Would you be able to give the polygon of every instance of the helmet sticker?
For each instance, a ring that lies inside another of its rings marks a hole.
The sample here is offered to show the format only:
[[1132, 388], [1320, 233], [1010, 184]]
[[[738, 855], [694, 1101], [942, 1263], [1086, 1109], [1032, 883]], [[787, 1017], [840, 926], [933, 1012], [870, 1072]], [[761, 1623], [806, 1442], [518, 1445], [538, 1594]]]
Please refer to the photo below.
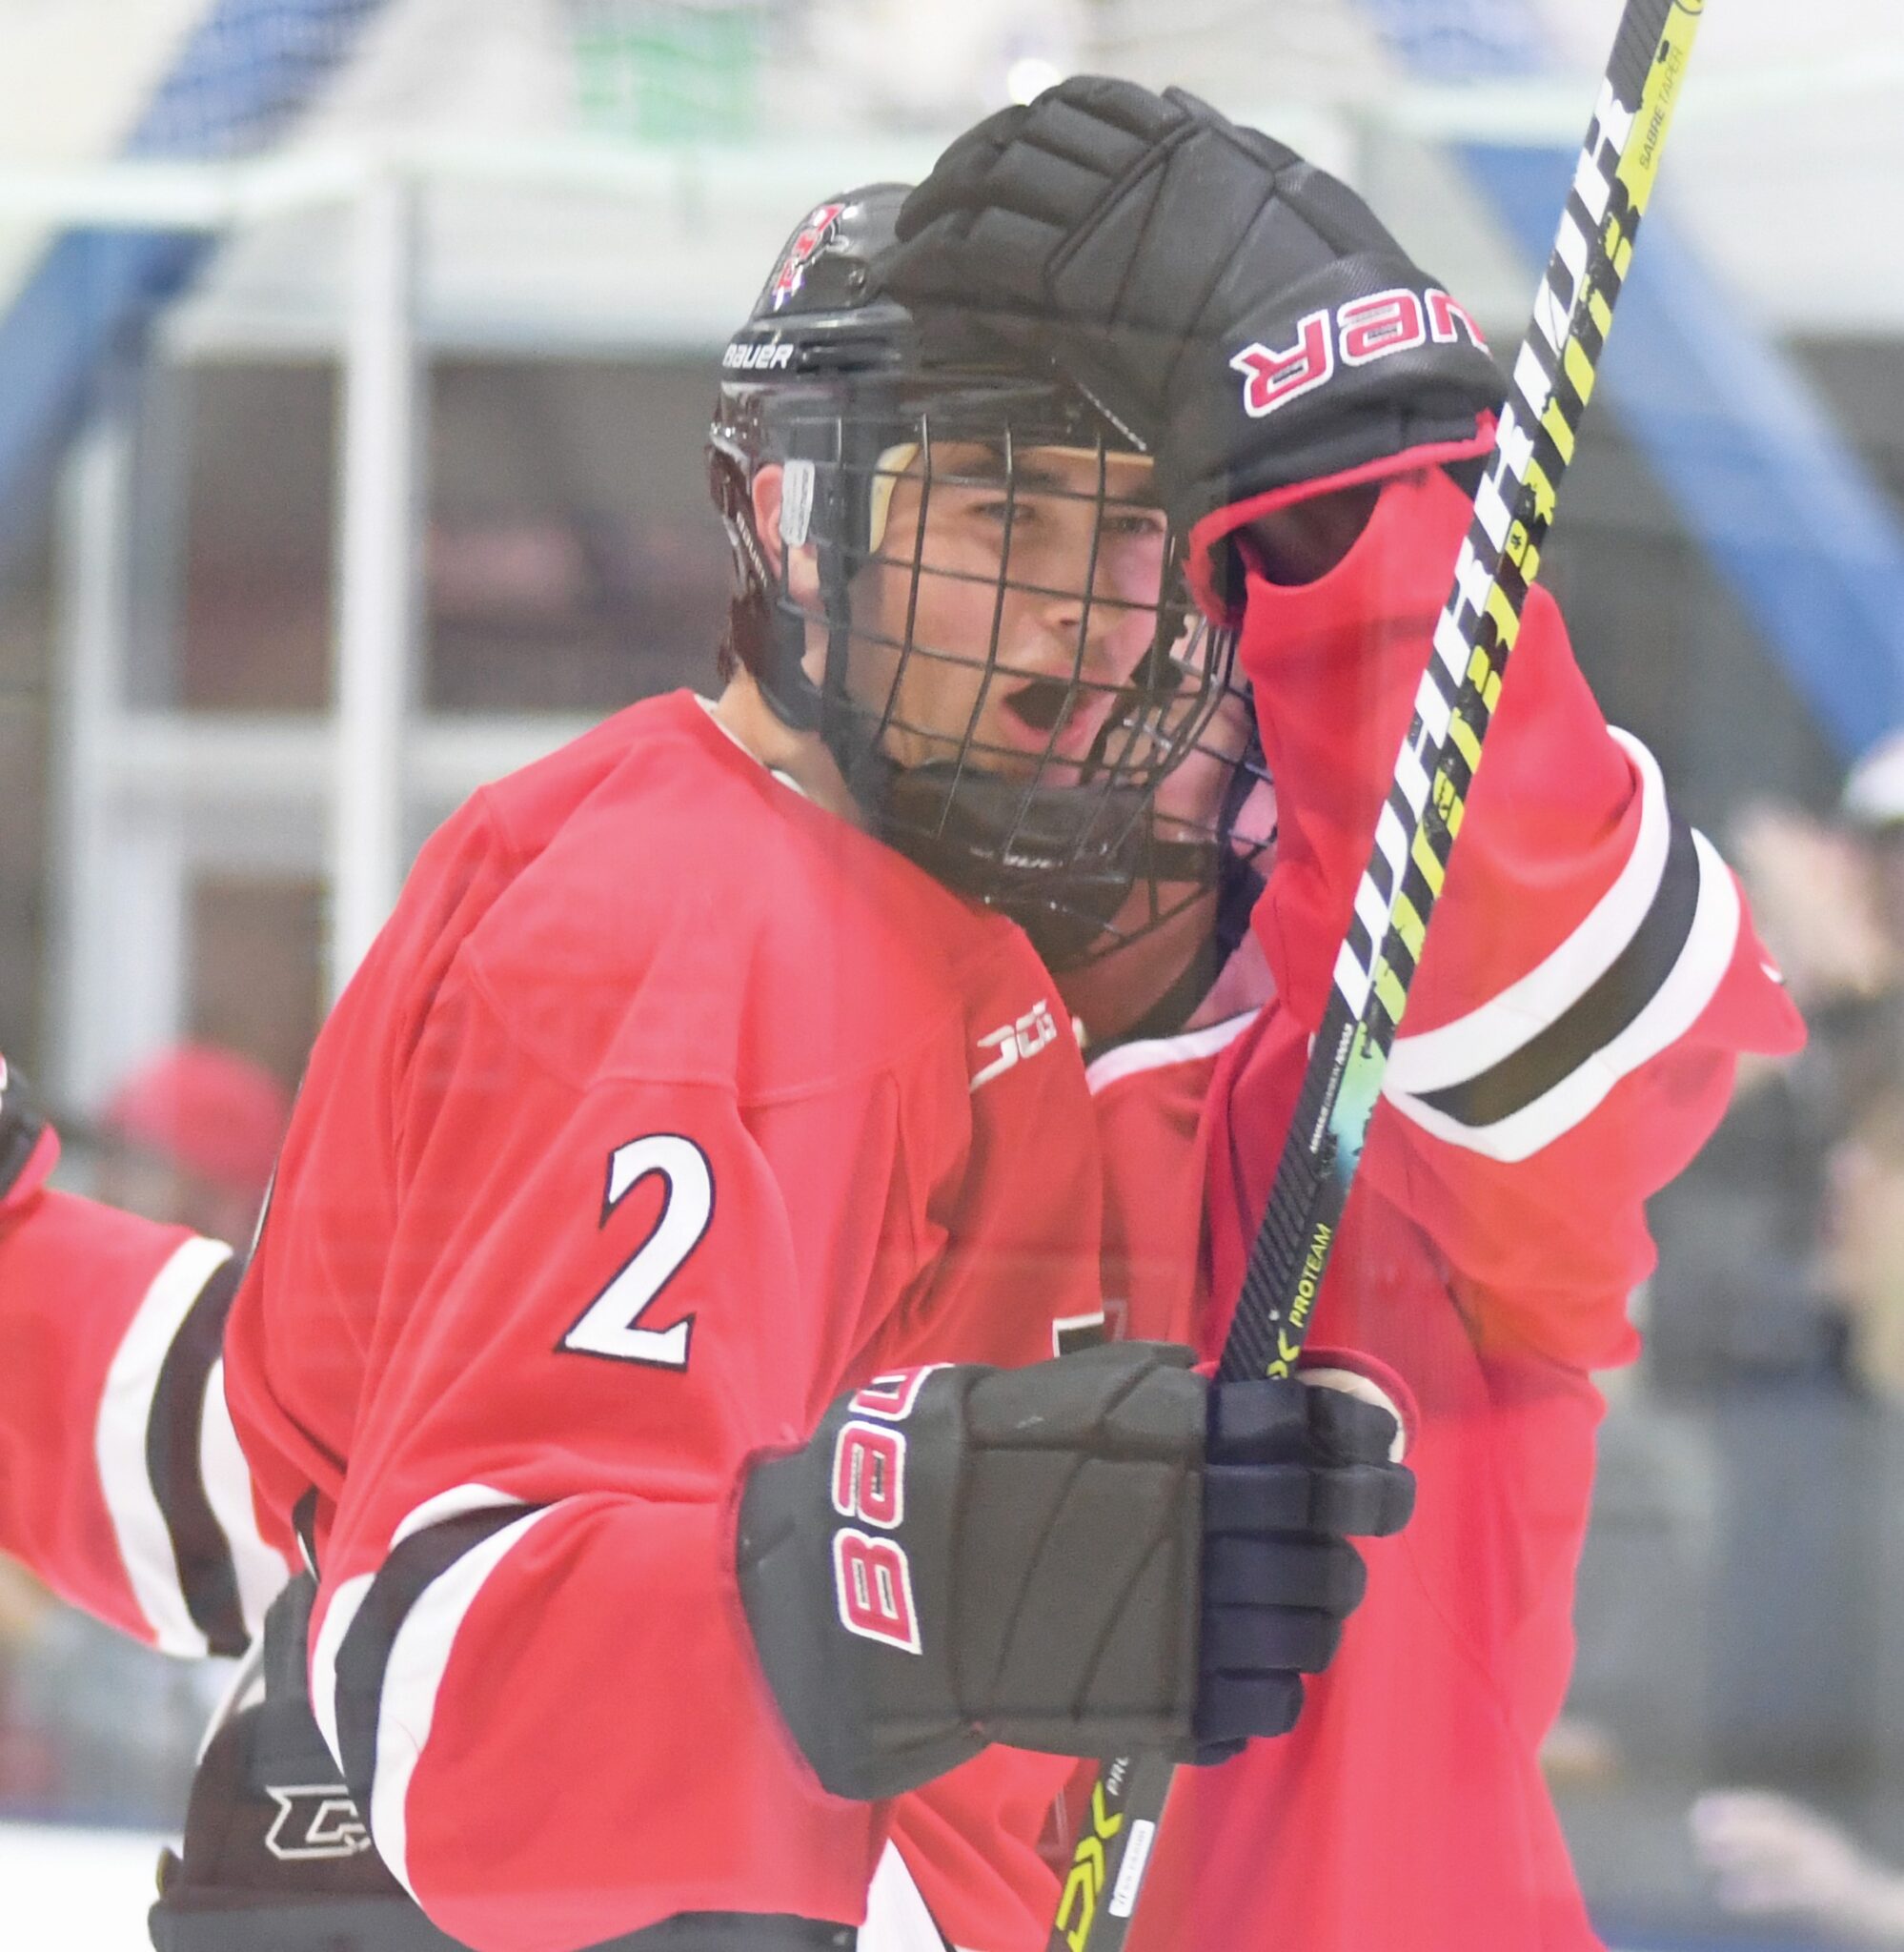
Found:
[[779, 525], [779, 533], [783, 543], [790, 548], [802, 547], [808, 539], [815, 494], [816, 473], [814, 461], [793, 458], [783, 466]]
[[917, 441], [901, 441], [887, 447], [879, 455], [869, 484], [868, 534], [867, 546], [870, 553], [877, 554], [882, 549], [893, 493], [899, 479], [920, 456], [921, 448]]
[[809, 216], [793, 239], [770, 287], [772, 307], [777, 312], [798, 293], [803, 280], [807, 264], [829, 238], [846, 207], [841, 201], [820, 205]]

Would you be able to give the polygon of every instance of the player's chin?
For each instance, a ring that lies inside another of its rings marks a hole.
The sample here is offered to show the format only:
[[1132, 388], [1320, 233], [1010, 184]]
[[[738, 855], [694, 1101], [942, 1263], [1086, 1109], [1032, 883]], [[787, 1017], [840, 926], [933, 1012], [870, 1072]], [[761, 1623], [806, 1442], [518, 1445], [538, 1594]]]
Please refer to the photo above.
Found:
[[986, 709], [963, 744], [967, 766], [1000, 778], [1058, 783], [1074, 783], [1081, 775], [1080, 765], [1061, 753], [1051, 728], [1029, 724], [1007, 709]]

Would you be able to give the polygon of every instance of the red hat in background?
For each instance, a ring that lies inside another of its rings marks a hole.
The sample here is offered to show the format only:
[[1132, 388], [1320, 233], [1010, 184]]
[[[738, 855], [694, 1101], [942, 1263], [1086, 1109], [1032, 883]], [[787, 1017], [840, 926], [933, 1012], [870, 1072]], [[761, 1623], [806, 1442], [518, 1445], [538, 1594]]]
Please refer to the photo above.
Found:
[[116, 1138], [158, 1155], [210, 1182], [245, 1195], [263, 1195], [292, 1110], [290, 1096], [277, 1079], [261, 1066], [232, 1051], [208, 1044], [187, 1043], [168, 1048], [132, 1071], [115, 1089], [101, 1115], [100, 1128]]

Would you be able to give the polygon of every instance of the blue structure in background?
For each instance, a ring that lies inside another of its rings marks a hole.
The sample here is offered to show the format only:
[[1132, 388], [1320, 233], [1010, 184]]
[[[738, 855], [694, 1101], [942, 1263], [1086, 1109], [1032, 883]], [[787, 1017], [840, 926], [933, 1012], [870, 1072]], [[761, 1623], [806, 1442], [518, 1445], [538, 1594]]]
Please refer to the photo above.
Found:
[[[217, 243], [199, 234], [77, 228], [56, 237], [0, 325], [0, 566], [36, 522], [53, 461], [86, 414], [95, 385], [118, 361], [137, 356], [157, 315], [191, 282]], [[234, 155], [257, 147], [289, 123], [343, 58], [382, 0], [216, 0], [184, 43], [121, 151], [128, 157], [204, 158]]]
[[[1835, 748], [1848, 761], [1904, 718], [1904, 528], [1880, 481], [1839, 432], [1796, 365], [1750, 322], [1700, 263], [1696, 251], [1658, 204], [1652, 206], [1601, 377], [1628, 434]], [[1454, 81], [1538, 72], [1550, 65], [1545, 41], [1522, 0], [1363, 0], [1365, 10], [1396, 52], [1423, 78]], [[1533, 264], [1546, 261], [1575, 152], [1469, 144], [1457, 148], [1471, 179]]]
[[[1634, 442], [1838, 751], [1848, 759], [1904, 718], [1904, 534], [1885, 493], [1787, 356], [1738, 315], [1664, 211], [1654, 208], [1602, 377]], [[99, 376], [140, 349], [154, 319], [202, 268], [216, 241], [199, 234], [87, 229], [61, 234], [0, 324], [0, 564], [36, 520], [52, 461], [83, 417]], [[253, 149], [290, 121], [344, 56], [383, 0], [216, 0], [185, 43], [123, 149], [129, 156], [218, 156]], [[1418, 74], [1446, 81], [1539, 72], [1550, 52], [1523, 0], [1362, 0], [1387, 40]], [[1471, 178], [1533, 261], [1545, 260], [1572, 153], [1469, 144], [1460, 150]]]

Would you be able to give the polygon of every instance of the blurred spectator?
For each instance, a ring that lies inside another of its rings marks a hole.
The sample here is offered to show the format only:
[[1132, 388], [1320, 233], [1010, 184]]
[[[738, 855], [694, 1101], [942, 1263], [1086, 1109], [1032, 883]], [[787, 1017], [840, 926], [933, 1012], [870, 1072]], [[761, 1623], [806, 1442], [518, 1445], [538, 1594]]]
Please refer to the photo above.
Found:
[[1904, 729], [1897, 730], [1870, 749], [1851, 772], [1842, 800], [1842, 811], [1847, 824], [1862, 838], [1870, 899], [1895, 958], [1904, 948]]
[[1897, 983], [1904, 934], [1896, 926], [1904, 912], [1889, 917], [1880, 904], [1879, 854], [1865, 832], [1849, 822], [1828, 824], [1786, 807], [1758, 805], [1738, 820], [1732, 839], [1732, 856], [1752, 889], [1755, 915], [1764, 914], [1791, 993], [1808, 1015], [1881, 997]]
[[1756, 1776], [1794, 1787], [1853, 1782], [1876, 1763], [1878, 1698], [1873, 1668], [1881, 1633], [1875, 1547], [1887, 1511], [1885, 1403], [1904, 1392], [1904, 734], [1876, 746], [1849, 777], [1836, 820], [1819, 820], [1789, 806], [1757, 806], [1736, 823], [1732, 846], [1762, 931], [1813, 1032], [1809, 1048], [1792, 1063], [1743, 1068], [1732, 1109], [1705, 1153], [1651, 1209], [1661, 1262], [1646, 1299], [1651, 1393], [1696, 1411], [1710, 1428], [1718, 1471], [1711, 1601], [1723, 1623], [1704, 1660], [1708, 1761], [1721, 1777]]
[[1819, 1279], [1827, 1197], [1824, 1161], [1847, 1131], [1854, 1111], [1883, 1121], [1871, 1102], [1870, 1077], [1885, 1070], [1904, 1026], [1897, 1000], [1904, 983], [1904, 732], [1875, 746], [1849, 776], [1837, 822], [1826, 823], [1786, 806], [1752, 807], [1736, 824], [1730, 851], [1748, 885], [1760, 926], [1813, 1032], [1808, 1051], [1789, 1064], [1743, 1068], [1732, 1110], [1703, 1155], [1652, 1210], [1661, 1268], [1648, 1298], [1651, 1375], [1667, 1391], [1705, 1394], [1744, 1379], [1829, 1377], [1845, 1359], [1845, 1302]]
[[1601, 1899], [1645, 1887], [1663, 1909], [1699, 1918], [1704, 1893], [1655, 1820], [1700, 1779], [1780, 1785], [1806, 1802], [1762, 1788], [1701, 1798], [1691, 1838], [1723, 1907], [1737, 1914], [1786, 1912], [1816, 1930], [1904, 1947], [1904, 1881], [1811, 1807], [1813, 1800], [1865, 1807], [1881, 1832], [1904, 1743], [1895, 1710], [1904, 1665], [1904, 1538], [1896, 1520], [1904, 1476], [1904, 733], [1876, 747], [1851, 774], [1834, 820], [1778, 805], [1752, 808], [1730, 837], [1760, 926], [1813, 1034], [1796, 1061], [1743, 1068], [1730, 1116], [1691, 1169], [1651, 1208], [1661, 1264], [1645, 1298], [1648, 1355], [1637, 1390], [1614, 1400], [1603, 1431], [1593, 1529], [1582, 1564], [1577, 1613], [1581, 1648], [1569, 1712], [1544, 1759], [1566, 1793], [1572, 1843]]
[[1828, 1154], [1817, 1266], [1817, 1282], [1843, 1320], [1849, 1365], [1862, 1387], [1892, 1407], [1904, 1402], [1904, 1006], [1895, 1004], [1866, 1021], [1854, 1042], [1854, 1060], [1844, 1067], [1842, 1129]]
[[1836, 1941], [1904, 1948], [1904, 1875], [1863, 1850], [1844, 1829], [1809, 1805], [1763, 1791], [1712, 1792], [1696, 1800], [1690, 1817], [1696, 1852], [1713, 1879], [1716, 1898], [1728, 1911], [1746, 1916], [1782, 1915], [1831, 1934]]
[[99, 1198], [152, 1218], [175, 1222], [241, 1247], [248, 1243], [290, 1114], [290, 1098], [276, 1077], [247, 1058], [210, 1044], [185, 1043], [167, 1049], [129, 1074], [112, 1093], [97, 1124], [103, 1145], [96, 1186]]

